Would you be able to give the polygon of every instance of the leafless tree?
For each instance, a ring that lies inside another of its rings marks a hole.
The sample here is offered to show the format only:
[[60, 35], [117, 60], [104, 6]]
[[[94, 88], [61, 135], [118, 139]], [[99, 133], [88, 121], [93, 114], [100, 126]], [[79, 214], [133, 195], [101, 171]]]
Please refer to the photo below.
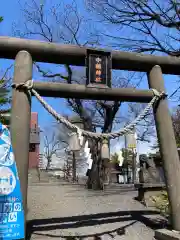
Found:
[[60, 145], [59, 147], [60, 143], [59, 141], [56, 137], [56, 134], [54, 133], [53, 132], [51, 137], [46, 135], [44, 137], [44, 150], [43, 152], [44, 156], [47, 160], [46, 170], [48, 170], [50, 167], [52, 160], [53, 155], [57, 155], [58, 150], [60, 150]]
[[69, 141], [69, 137], [70, 129], [69, 129], [61, 123], [55, 123], [53, 126], [53, 128], [56, 133], [55, 138], [58, 143], [59, 141], [59, 145], [61, 146], [61, 149], [66, 149], [68, 147]]
[[[11, 78], [12, 80], [11, 76], [10, 71], [12, 67], [12, 65], [8, 66], [10, 67], [5, 68], [5, 69], [0, 67], [0, 121], [5, 124], [8, 125], [9, 125], [9, 120], [5, 119], [2, 115], [2, 114], [7, 113], [10, 111], [10, 106], [11, 98], [10, 94]], [[0, 18], [0, 24], [3, 20], [3, 18], [1, 15]]]
[[[105, 24], [106, 28], [100, 28], [104, 30], [99, 35], [104, 37], [106, 44], [114, 48], [129, 51], [134, 51], [140, 53], [147, 53], [173, 56], [178, 57], [180, 56], [180, 50], [179, 45], [180, 37], [179, 39], [180, 31], [180, 4], [179, 0], [168, 0], [164, 1], [158, 0], [154, 0], [150, 1], [146, 0], [128, 0], [130, 1], [122, 0], [117, 1], [109, 0], [86, 0], [88, 9], [97, 13], [101, 21]], [[173, 97], [179, 95], [179, 78], [178, 81], [178, 88], [170, 95]], [[107, 31], [111, 27], [111, 32]]]
[[[153, 113], [151, 110], [142, 121], [137, 124], [136, 129], [137, 137], [137, 141], [143, 141], [149, 143], [151, 142], [152, 138], [155, 138], [156, 136], [155, 125]], [[135, 119], [143, 110], [146, 106], [146, 104], [132, 103], [130, 103], [129, 106], [127, 117], [127, 122], [133, 120], [131, 119]]]
[[[55, 4], [48, 7], [44, 1], [33, 0], [25, 2], [25, 5], [21, 6], [24, 17], [24, 25], [19, 31], [16, 25], [14, 33], [16, 36], [27, 37], [35, 37], [50, 42], [54, 42], [70, 44], [75, 44], [81, 46], [87, 45], [88, 46], [98, 46], [101, 38], [94, 27], [94, 21], [86, 16], [83, 15], [78, 8], [78, 2], [72, 0], [71, 4], [63, 2], [62, 0], [60, 4]], [[86, 130], [94, 131], [98, 128], [100, 128], [102, 132], [111, 132], [115, 120], [119, 113], [122, 103], [118, 101], [111, 102], [103, 101], [86, 101], [78, 99], [67, 99], [67, 102], [71, 109], [82, 118], [84, 122], [84, 126]], [[68, 65], [63, 66], [59, 66], [57, 72], [53, 72], [44, 68], [41, 64], [35, 63], [36, 68], [43, 78], [53, 81], [64, 81], [69, 84], [74, 83], [84, 83], [85, 79], [84, 74], [84, 69], [78, 69]], [[129, 75], [129, 77], [125, 78], [119, 77], [113, 78], [113, 85], [124, 87], [132, 86], [132, 79], [134, 74]], [[93, 151], [93, 171], [98, 171], [98, 166], [100, 163], [98, 156], [98, 149], [96, 148], [97, 144], [94, 140], [90, 140], [90, 144]], [[99, 181], [93, 181], [97, 183], [94, 188], [98, 188], [100, 183]], [[98, 172], [94, 175], [99, 176]]]
[[9, 119], [8, 119], [2, 115], [10, 112], [11, 94], [11, 88], [12, 78], [10, 72], [12, 65], [11, 65], [5, 69], [0, 71], [0, 121], [4, 124], [9, 125]]
[[[147, 52], [152, 53], [159, 52], [167, 54], [173, 56], [180, 56], [179, 44], [180, 22], [180, 2], [176, 0], [169, 0], [165, 1], [157, 0], [150, 1], [146, 0], [128, 0], [130, 1], [122, 0], [117, 1], [107, 0], [88, 0], [87, 5], [91, 10], [93, 9], [99, 13], [105, 22], [111, 25], [115, 25], [115, 29], [120, 29], [114, 34], [105, 34], [105, 36], [110, 38], [114, 41], [114, 45], [119, 48], [139, 52]], [[126, 32], [123, 30], [126, 28]]]

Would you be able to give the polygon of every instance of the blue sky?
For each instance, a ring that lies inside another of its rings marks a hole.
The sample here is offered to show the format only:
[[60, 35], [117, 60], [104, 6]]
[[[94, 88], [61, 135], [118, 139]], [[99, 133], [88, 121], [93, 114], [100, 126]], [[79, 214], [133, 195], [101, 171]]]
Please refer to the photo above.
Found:
[[[0, 26], [0, 35], [7, 36], [12, 36], [12, 23], [16, 20], [20, 20], [20, 11], [18, 1], [13, 1], [7, 0], [9, 1], [5, 1], [0, 9], [0, 15], [4, 17], [4, 20]], [[38, 112], [39, 114], [39, 122], [42, 128], [47, 127], [47, 126], [52, 120], [51, 116], [43, 109], [37, 100], [33, 98], [32, 105], [32, 111]], [[68, 111], [66, 104], [66, 101], [63, 99], [52, 99], [48, 98], [50, 99], [45, 99], [58, 111], [59, 111], [64, 114], [70, 113], [72, 111]], [[0, 59], [0, 63], [1, 69], [5, 68], [14, 63], [14, 61], [10, 60], [8, 60]], [[40, 77], [36, 72], [33, 76], [34, 79], [40, 79]]]
[[[4, 21], [0, 25], [0, 35], [8, 36], [12, 36], [12, 26], [14, 22], [18, 23], [18, 24], [22, 22], [22, 17], [18, 2], [17, 0], [5, 0], [1, 5], [0, 12], [0, 16], [4, 16]], [[53, 119], [41, 106], [36, 100], [37, 99], [33, 99], [32, 110], [39, 113], [39, 123], [42, 129], [43, 128], [47, 128], [47, 126], [52, 124]], [[62, 99], [56, 99], [48, 98], [50, 99], [46, 99], [51, 105], [56, 110], [60, 113], [63, 114], [71, 114], [71, 110], [67, 107], [66, 100]], [[171, 93], [175, 90], [177, 85], [176, 81], [179, 77], [165, 75], [165, 81], [167, 92], [167, 93]], [[0, 59], [0, 72], [11, 64], [14, 62], [9, 60]], [[147, 150], [149, 146], [146, 144], [140, 144], [140, 151], [143, 152], [147, 151]], [[52, 70], [56, 69], [58, 65], [49, 65], [45, 64], [42, 66], [46, 66]], [[40, 75], [35, 70], [33, 78], [36, 79], [40, 79]], [[139, 88], [147, 88], [147, 82], [143, 81]], [[170, 107], [173, 107], [177, 104], [171, 101], [170, 103]], [[113, 149], [118, 149], [119, 147], [119, 142], [116, 147]], [[83, 4], [81, 6], [81, 11], [85, 11], [83, 9]], [[52, 3], [56, 2], [60, 2], [55, 0]], [[123, 144], [123, 140], [120, 144], [121, 145]], [[116, 75], [118, 75], [118, 73], [116, 70]], [[82, 2], [83, 3], [83, 0], [81, 0]]]

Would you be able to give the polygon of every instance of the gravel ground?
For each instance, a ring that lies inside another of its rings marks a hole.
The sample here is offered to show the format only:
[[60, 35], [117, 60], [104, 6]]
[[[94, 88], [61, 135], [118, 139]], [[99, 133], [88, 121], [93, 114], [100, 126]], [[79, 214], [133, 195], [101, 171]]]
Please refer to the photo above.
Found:
[[53, 182], [51, 183], [40, 183], [29, 186], [28, 201], [28, 218], [29, 222], [28, 227], [28, 235], [27, 239], [35, 239], [39, 240], [52, 239], [96, 239], [111, 240], [109, 239], [122, 240], [139, 240], [143, 239], [150, 240], [154, 239], [154, 229], [159, 228], [159, 225], [162, 219], [155, 211], [149, 210], [133, 199], [137, 194], [135, 191], [111, 187], [103, 192], [95, 191], [90, 191], [79, 185], [71, 185], [67, 183]]

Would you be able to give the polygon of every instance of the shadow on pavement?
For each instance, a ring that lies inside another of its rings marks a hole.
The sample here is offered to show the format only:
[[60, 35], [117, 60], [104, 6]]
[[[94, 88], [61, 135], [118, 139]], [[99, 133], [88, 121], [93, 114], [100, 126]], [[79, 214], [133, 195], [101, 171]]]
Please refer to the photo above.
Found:
[[35, 235], [47, 237], [56, 238], [60, 238], [68, 240], [73, 240], [74, 238], [74, 240], [78, 238], [78, 240], [83, 240], [83, 239], [88, 237], [89, 239], [89, 237], [93, 239], [94, 240], [100, 240], [102, 235], [107, 235], [112, 238], [114, 238], [114, 234], [118, 235], [119, 236], [124, 235], [125, 233], [125, 228], [129, 226], [134, 224], [134, 222], [132, 223], [127, 225], [123, 227], [111, 230], [112, 231], [107, 231], [95, 234], [82, 235], [78, 236], [80, 235], [69, 236], [63, 235], [59, 235], [47, 234], [35, 233]]
[[[128, 226], [133, 224], [136, 222], [142, 222], [148, 227], [154, 230], [157, 229], [164, 228], [167, 224], [165, 220], [159, 219], [153, 219], [149, 218], [149, 216], [160, 214], [156, 211], [150, 211], [146, 210], [144, 211], [121, 211], [95, 214], [66, 217], [57, 218], [43, 219], [38, 219], [32, 220], [27, 222], [27, 235], [26, 239], [29, 240], [32, 234], [41, 235], [49, 237], [69, 239], [75, 239], [77, 238], [82, 239], [86, 237], [94, 237], [95, 240], [100, 239], [100, 235], [108, 234], [109, 236], [113, 233], [120, 235], [125, 234], [125, 230]], [[104, 224], [119, 222], [125, 222], [128, 221], [132, 221], [131, 223], [122, 227], [106, 232], [91, 235], [77, 236], [60, 236], [42, 233], [36, 233], [36, 232], [57, 230], [58, 229], [66, 229], [83, 227], [94, 226]]]

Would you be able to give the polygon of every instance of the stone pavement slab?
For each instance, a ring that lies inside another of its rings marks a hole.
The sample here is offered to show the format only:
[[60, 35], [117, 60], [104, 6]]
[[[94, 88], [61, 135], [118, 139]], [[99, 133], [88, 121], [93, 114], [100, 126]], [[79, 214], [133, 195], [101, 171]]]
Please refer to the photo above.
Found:
[[130, 190], [128, 192], [124, 190], [116, 188], [109, 188], [103, 192], [99, 191], [89, 191], [82, 186], [59, 183], [51, 183], [47, 184], [38, 184], [29, 186], [28, 195], [28, 218], [29, 222], [28, 229], [29, 234], [28, 239], [40, 240], [51, 239], [97, 239], [108, 240], [112, 239], [119, 240], [150, 240], [154, 239], [154, 229], [159, 229], [163, 220], [156, 211], [147, 209], [133, 198], [138, 194], [134, 191]]

